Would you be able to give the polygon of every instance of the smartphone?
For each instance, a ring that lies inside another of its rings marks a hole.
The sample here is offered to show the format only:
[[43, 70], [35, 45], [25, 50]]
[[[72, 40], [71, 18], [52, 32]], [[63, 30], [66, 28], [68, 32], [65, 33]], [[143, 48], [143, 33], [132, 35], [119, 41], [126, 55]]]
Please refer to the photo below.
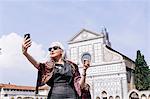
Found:
[[26, 39], [29, 39], [30, 38], [30, 34], [28, 33], [24, 35], [24, 39], [26, 36]]

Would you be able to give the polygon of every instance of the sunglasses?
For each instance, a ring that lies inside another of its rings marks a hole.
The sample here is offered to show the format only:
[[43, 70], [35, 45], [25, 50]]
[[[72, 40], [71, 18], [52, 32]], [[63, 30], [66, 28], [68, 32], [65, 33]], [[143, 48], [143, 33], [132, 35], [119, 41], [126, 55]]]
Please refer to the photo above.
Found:
[[47, 50], [51, 51], [53, 48], [53, 50], [62, 49], [60, 47], [56, 46], [52, 47], [51, 47]]

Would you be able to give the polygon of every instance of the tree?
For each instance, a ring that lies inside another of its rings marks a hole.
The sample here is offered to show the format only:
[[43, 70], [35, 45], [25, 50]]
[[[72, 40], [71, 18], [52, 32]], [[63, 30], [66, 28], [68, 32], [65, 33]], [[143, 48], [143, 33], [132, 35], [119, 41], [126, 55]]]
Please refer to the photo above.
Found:
[[137, 90], [146, 90], [150, 89], [150, 71], [148, 66], [144, 58], [144, 55], [141, 55], [141, 53], [139, 49], [137, 52], [137, 56], [135, 62], [135, 66], [136, 64], [135, 69], [135, 76], [134, 74], [135, 78], [134, 76], [135, 80], [135, 86]]

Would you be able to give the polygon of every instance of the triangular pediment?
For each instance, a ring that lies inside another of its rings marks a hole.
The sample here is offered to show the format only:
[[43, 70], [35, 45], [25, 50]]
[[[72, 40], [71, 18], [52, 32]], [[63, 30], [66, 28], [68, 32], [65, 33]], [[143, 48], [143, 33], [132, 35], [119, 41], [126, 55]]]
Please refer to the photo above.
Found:
[[102, 34], [98, 34], [85, 29], [82, 29], [81, 31], [68, 41], [70, 42], [74, 42], [79, 41], [87, 40], [95, 38], [102, 37], [103, 35]]

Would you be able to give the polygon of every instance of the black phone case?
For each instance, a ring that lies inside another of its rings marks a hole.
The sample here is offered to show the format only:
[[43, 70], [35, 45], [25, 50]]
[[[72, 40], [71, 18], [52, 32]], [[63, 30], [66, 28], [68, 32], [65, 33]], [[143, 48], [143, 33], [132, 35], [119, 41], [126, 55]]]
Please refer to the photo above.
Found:
[[30, 34], [26, 34], [25, 33], [24, 38], [27, 37], [26, 39], [29, 39], [30, 38]]

